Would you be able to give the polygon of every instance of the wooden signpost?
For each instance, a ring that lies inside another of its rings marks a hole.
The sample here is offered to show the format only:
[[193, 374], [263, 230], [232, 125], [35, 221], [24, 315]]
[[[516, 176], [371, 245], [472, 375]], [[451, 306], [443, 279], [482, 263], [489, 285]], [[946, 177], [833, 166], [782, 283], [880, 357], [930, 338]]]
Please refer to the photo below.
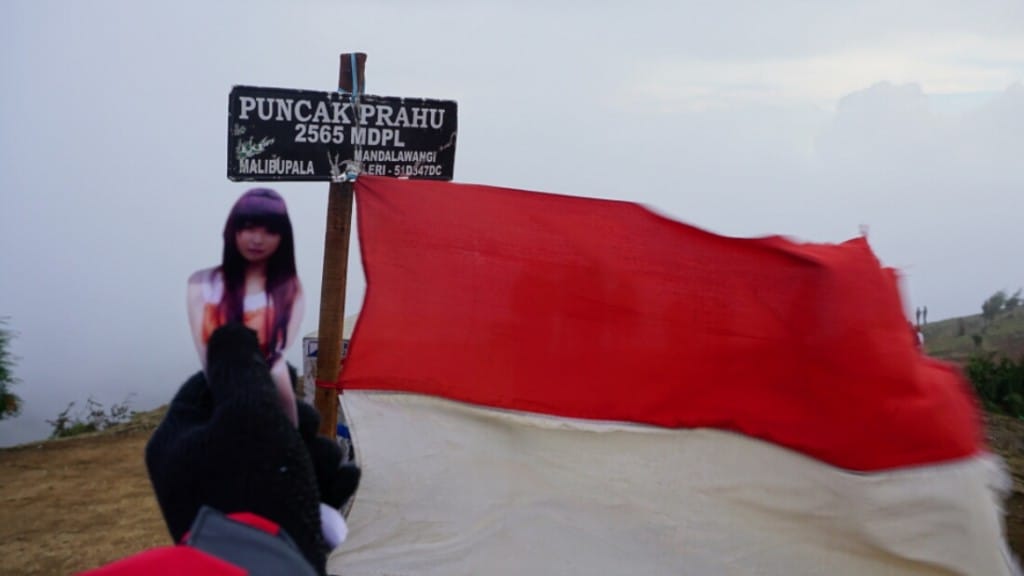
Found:
[[[329, 189], [321, 288], [321, 297], [318, 336], [320, 340], [317, 361], [317, 384], [314, 404], [321, 417], [318, 434], [332, 439], [336, 437], [338, 417], [338, 390], [322, 386], [320, 382], [332, 383], [337, 381], [340, 369], [347, 280], [347, 268], [353, 199], [352, 182], [331, 182]], [[352, 58], [342, 54], [339, 75], [339, 89], [350, 93], [364, 86], [364, 70], [366, 55], [361, 53]], [[353, 77], [355, 77], [360, 87], [354, 86]]]
[[338, 419], [338, 391], [334, 386], [340, 373], [353, 193], [353, 179], [360, 173], [398, 177], [451, 180], [453, 176], [458, 104], [450, 101], [363, 95], [366, 53], [353, 53], [340, 55], [338, 92], [326, 92], [235, 86], [229, 96], [228, 178], [235, 181], [330, 181], [329, 188], [318, 335], [316, 407], [321, 417], [319, 435], [335, 438]]

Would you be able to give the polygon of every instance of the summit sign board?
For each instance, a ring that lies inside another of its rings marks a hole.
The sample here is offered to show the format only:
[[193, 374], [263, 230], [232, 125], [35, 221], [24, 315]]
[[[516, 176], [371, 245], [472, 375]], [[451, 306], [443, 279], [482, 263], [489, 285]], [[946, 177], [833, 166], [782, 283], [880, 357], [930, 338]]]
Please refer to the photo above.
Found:
[[357, 102], [350, 93], [309, 91], [259, 87], [235, 86], [229, 96], [228, 178], [235, 181], [339, 181], [348, 169], [356, 167], [365, 174], [426, 179], [449, 180], [453, 178], [458, 105], [453, 101], [360, 95]]

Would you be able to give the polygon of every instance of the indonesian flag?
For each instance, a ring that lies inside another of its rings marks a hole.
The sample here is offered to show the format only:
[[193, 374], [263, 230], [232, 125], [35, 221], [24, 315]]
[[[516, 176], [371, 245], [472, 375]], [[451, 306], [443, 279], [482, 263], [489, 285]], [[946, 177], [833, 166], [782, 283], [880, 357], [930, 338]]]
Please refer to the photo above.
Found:
[[1007, 477], [983, 445], [980, 415], [968, 386], [954, 368], [921, 355], [907, 327], [894, 273], [881, 266], [862, 237], [838, 245], [800, 244], [778, 237], [743, 239], [719, 236], [664, 218], [639, 205], [482, 186], [361, 176], [356, 184], [360, 239], [368, 289], [342, 377], [342, 405], [365, 476], [349, 516], [350, 538], [331, 558], [328, 571], [348, 576], [477, 575], [847, 575], [906, 574], [991, 576], [1019, 574], [1005, 544], [1000, 507]]

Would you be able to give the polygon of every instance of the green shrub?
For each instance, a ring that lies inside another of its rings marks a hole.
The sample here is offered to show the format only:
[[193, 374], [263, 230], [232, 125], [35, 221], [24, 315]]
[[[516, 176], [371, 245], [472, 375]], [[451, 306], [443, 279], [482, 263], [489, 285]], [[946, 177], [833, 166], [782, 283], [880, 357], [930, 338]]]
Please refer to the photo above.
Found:
[[128, 399], [121, 403], [111, 405], [109, 409], [105, 409], [103, 405], [90, 397], [87, 401], [85, 413], [79, 412], [71, 413], [76, 403], [72, 402], [54, 419], [46, 422], [52, 426], [51, 438], [61, 438], [105, 430], [113, 426], [130, 422], [134, 413], [130, 408]]
[[998, 357], [993, 353], [973, 355], [967, 363], [967, 375], [985, 406], [989, 410], [1003, 413], [1020, 418], [1024, 418], [1024, 355], [1016, 361], [1006, 357]]
[[7, 322], [7, 318], [0, 318], [0, 419], [17, 416], [21, 409], [21, 398], [12, 392], [11, 388], [19, 382], [13, 372], [15, 360], [9, 350], [10, 343], [13, 333], [7, 329], [2, 327]]

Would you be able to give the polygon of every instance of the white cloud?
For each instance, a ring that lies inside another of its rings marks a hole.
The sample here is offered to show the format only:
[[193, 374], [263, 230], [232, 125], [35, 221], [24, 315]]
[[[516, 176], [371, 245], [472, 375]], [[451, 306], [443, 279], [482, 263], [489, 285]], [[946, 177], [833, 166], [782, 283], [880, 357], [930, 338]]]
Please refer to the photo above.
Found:
[[880, 81], [888, 81], [895, 84], [916, 83], [929, 93], [947, 94], [1001, 91], [1011, 83], [1024, 80], [1024, 36], [1017, 38], [1003, 37], [987, 38], [971, 35], [951, 35], [939, 37], [921, 36], [905, 38], [882, 45], [847, 49], [836, 53], [814, 54], [791, 58], [755, 58], [725, 61], [694, 59], [669, 59], [637, 64], [635, 76], [625, 91], [627, 100], [651, 103], [661, 110], [703, 110], [755, 104], [773, 104], [805, 102], [828, 107], [843, 95]]

